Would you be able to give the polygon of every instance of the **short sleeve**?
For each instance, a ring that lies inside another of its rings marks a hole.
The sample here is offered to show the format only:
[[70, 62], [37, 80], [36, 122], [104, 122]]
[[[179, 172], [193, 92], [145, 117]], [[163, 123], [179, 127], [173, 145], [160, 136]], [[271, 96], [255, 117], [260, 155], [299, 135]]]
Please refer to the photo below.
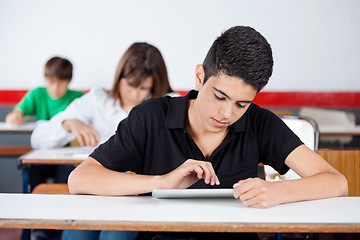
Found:
[[35, 90], [28, 91], [24, 97], [21, 100], [14, 108], [14, 109], [22, 111], [24, 116], [33, 115], [36, 113], [36, 102], [35, 104], [36, 99], [35, 95], [38, 94], [39, 90], [40, 89], [33, 89]]
[[90, 156], [95, 159], [101, 164], [108, 169], [121, 172], [130, 171], [137, 173], [141, 172], [143, 164], [143, 158], [142, 154], [144, 147], [145, 134], [146, 130], [144, 125], [141, 120], [140, 116], [135, 107], [133, 108], [128, 117], [121, 121], [118, 126], [115, 134], [93, 151], [93, 152]]
[[280, 118], [271, 112], [265, 109], [262, 109], [257, 107], [262, 110], [260, 114], [257, 114], [254, 122], [256, 126], [254, 130], [256, 132], [259, 146], [260, 148], [260, 160], [263, 164], [272, 166], [276, 170], [281, 174], [285, 174], [290, 168], [284, 163], [287, 157], [294, 149], [303, 144], [301, 140], [297, 136]]

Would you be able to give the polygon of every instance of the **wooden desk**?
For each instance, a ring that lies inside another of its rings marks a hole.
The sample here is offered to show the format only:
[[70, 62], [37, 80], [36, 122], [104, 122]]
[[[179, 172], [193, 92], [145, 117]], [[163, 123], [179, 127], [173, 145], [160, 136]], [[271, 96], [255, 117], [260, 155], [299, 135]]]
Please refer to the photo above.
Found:
[[[0, 122], [0, 134], [31, 134], [35, 127], [36, 123], [34, 122], [29, 122], [25, 123], [22, 125], [8, 125], [4, 122]], [[4, 157], [5, 156], [11, 156], [11, 157], [15, 156], [19, 156], [24, 154], [28, 152], [33, 149], [28, 145], [9, 145], [5, 144], [7, 145], [1, 145], [0, 148], [0, 156]]]
[[320, 135], [323, 136], [347, 136], [345, 135], [352, 136], [360, 136], [360, 125], [358, 125], [352, 128], [348, 128], [333, 126], [319, 126]]
[[28, 168], [29, 166], [34, 164], [55, 165], [79, 165], [82, 161], [86, 160], [88, 156], [94, 149], [90, 147], [64, 147], [66, 148], [44, 149], [39, 149], [33, 150], [19, 157], [18, 162], [18, 168], [23, 169], [23, 193], [29, 193]]
[[32, 147], [28, 146], [24, 146], [20, 145], [19, 146], [11, 145], [4, 145], [0, 146], [0, 156], [19, 156], [24, 154], [32, 150]]
[[26, 228], [59, 229], [122, 230], [139, 231], [180, 231], [209, 232], [360, 232], [360, 198], [348, 197], [285, 204], [266, 209], [255, 209], [243, 206], [240, 200], [232, 198], [222, 199], [157, 199], [150, 197], [112, 197], [81, 195], [52, 195], [30, 194], [0, 194], [0, 228]]
[[29, 152], [19, 157], [19, 166], [25, 166], [33, 164], [51, 164], [49, 165], [55, 164], [59, 165], [64, 164], [73, 165], [77, 165], [84, 161], [93, 150], [93, 148], [89, 147], [63, 147], [65, 148], [43, 149], [36, 149]]

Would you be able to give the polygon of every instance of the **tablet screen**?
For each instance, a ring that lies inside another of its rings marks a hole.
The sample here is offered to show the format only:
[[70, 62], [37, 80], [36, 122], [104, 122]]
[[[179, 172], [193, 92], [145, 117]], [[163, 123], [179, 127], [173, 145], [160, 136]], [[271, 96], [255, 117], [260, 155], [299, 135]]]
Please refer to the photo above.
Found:
[[152, 197], [161, 199], [164, 198], [233, 198], [233, 189], [154, 189], [152, 192]]

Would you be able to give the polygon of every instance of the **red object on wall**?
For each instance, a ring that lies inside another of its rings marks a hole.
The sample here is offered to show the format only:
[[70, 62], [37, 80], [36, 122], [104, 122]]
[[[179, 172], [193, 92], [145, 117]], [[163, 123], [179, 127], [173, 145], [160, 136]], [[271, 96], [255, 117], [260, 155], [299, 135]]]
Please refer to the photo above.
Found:
[[[335, 108], [360, 108], [360, 92], [290, 92], [260, 92], [256, 97], [254, 101], [257, 104], [263, 107], [295, 108], [306, 106], [312, 107]], [[0, 105], [14, 105], [20, 101], [22, 97], [26, 94], [27, 90], [0, 90]], [[186, 90], [177, 90], [178, 93], [183, 96], [189, 91]]]

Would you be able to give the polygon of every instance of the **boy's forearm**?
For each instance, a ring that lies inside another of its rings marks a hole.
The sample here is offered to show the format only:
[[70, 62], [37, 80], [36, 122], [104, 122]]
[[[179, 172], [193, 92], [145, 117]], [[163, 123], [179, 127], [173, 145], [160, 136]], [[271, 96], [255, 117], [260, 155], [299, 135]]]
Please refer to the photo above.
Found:
[[75, 194], [85, 194], [106, 195], [110, 196], [129, 195], [133, 195], [151, 192], [153, 189], [162, 188], [162, 181], [161, 176], [139, 175], [138, 174], [122, 173], [107, 169], [99, 165], [89, 164], [85, 167], [81, 165], [70, 174], [68, 182], [70, 193]]
[[338, 173], [329, 172], [325, 172], [313, 176], [295, 180], [291, 180], [276, 182], [273, 183], [277, 185], [280, 199], [282, 203], [286, 203], [299, 201], [320, 199], [334, 197], [343, 196], [347, 196], [348, 192], [347, 180], [344, 176]]

